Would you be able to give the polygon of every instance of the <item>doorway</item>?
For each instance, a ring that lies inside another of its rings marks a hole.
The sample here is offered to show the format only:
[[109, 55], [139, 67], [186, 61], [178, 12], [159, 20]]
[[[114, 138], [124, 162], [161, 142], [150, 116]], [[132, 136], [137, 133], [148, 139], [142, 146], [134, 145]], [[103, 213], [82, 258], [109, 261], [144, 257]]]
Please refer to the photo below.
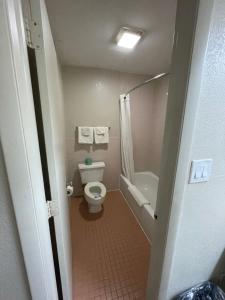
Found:
[[[46, 185], [47, 186], [48, 186], [48, 180], [49, 182], [51, 178], [48, 178]], [[43, 170], [44, 169], [42, 165], [42, 170], [43, 174], [45, 173], [43, 172], [47, 172]], [[61, 243], [57, 243], [58, 247], [60, 244]], [[187, 82], [187, 78], [185, 78], [186, 80]], [[50, 86], [52, 87], [55, 85]], [[44, 160], [43, 157], [42, 160]], [[46, 191], [47, 189], [47, 188], [46, 186]], [[49, 193], [48, 196], [50, 196]], [[63, 287], [65, 286], [63, 285], [62, 285]], [[50, 172], [49, 169], [48, 171]], [[46, 180], [45, 178], [44, 180]], [[45, 35], [45, 37], [46, 37], [46, 36]], [[28, 51], [29, 51], [29, 50], [28, 49]], [[48, 83], [49, 83], [49, 82], [48, 81]], [[99, 87], [99, 86], [98, 85], [98, 87]], [[54, 97], [53, 96], [53, 98], [54, 98]], [[51, 102], [51, 104], [52, 104], [52, 103]], [[64, 188], [65, 188], [65, 187], [64, 186]], [[61, 275], [61, 274], [60, 273], [60, 275]]]

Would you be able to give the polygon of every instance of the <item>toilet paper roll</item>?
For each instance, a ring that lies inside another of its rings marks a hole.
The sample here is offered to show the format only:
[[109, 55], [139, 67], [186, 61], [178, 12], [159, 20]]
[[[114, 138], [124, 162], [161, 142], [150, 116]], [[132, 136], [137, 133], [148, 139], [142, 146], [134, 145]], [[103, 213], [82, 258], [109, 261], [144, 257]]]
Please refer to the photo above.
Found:
[[69, 185], [66, 187], [67, 195], [68, 196], [72, 196], [74, 188], [72, 187], [74, 186]]

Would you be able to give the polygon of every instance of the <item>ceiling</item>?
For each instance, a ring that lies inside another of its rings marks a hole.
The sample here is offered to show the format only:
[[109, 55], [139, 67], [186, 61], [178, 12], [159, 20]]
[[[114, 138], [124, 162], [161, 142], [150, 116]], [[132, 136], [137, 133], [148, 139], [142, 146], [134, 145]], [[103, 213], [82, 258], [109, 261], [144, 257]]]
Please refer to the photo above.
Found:
[[[155, 74], [169, 70], [172, 49], [176, 8], [176, 0], [62, 0], [46, 0], [49, 17], [57, 52], [63, 65], [68, 65], [94, 67], [139, 74]], [[126, 26], [143, 29], [146, 33], [140, 43], [132, 50], [122, 50], [117, 47], [114, 41], [117, 33], [122, 26]]]

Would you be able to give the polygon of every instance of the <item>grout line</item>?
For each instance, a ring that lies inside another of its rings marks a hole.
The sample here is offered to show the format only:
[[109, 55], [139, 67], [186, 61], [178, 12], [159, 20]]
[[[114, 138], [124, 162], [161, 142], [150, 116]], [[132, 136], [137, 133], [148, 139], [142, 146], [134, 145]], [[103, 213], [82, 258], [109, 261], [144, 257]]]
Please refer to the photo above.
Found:
[[[123, 198], [125, 201], [125, 202], [129, 209], [132, 213], [136, 220], [138, 224], [148, 241], [151, 246], [152, 246], [152, 242], [145, 232], [139, 220], [133, 211], [126, 198], [122, 191], [123, 190], [117, 189], [115, 190], [107, 190], [107, 194], [109, 192], [120, 192], [123, 197]], [[77, 196], [72, 196], [68, 198], [84, 197], [84, 195], [75, 195]]]
[[107, 190], [107, 192], [113, 192], [120, 191], [119, 187], [118, 189]]

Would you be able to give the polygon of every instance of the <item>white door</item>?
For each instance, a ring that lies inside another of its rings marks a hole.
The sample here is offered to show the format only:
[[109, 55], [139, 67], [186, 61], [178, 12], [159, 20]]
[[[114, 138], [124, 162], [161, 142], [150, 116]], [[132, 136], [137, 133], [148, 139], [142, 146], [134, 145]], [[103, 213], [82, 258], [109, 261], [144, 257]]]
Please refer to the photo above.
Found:
[[58, 259], [60, 270], [60, 277], [62, 285], [63, 300], [70, 300], [72, 297], [71, 244], [68, 201], [66, 191], [65, 158], [64, 107], [61, 82], [60, 66], [59, 66], [49, 23], [45, 2], [42, 0], [30, 0], [28, 5], [31, 16], [27, 15], [30, 20], [31, 39], [35, 50], [37, 69], [43, 123], [47, 160], [51, 198], [56, 204], [58, 213], [54, 216], [54, 223], [57, 245]]
[[30, 289], [33, 300], [54, 300], [58, 299], [53, 260], [49, 228], [42, 173], [36, 125], [29, 70], [20, 0], [0, 0], [0, 62], [1, 67], [0, 74], [0, 125], [1, 141], [11, 194], [26, 268]]

